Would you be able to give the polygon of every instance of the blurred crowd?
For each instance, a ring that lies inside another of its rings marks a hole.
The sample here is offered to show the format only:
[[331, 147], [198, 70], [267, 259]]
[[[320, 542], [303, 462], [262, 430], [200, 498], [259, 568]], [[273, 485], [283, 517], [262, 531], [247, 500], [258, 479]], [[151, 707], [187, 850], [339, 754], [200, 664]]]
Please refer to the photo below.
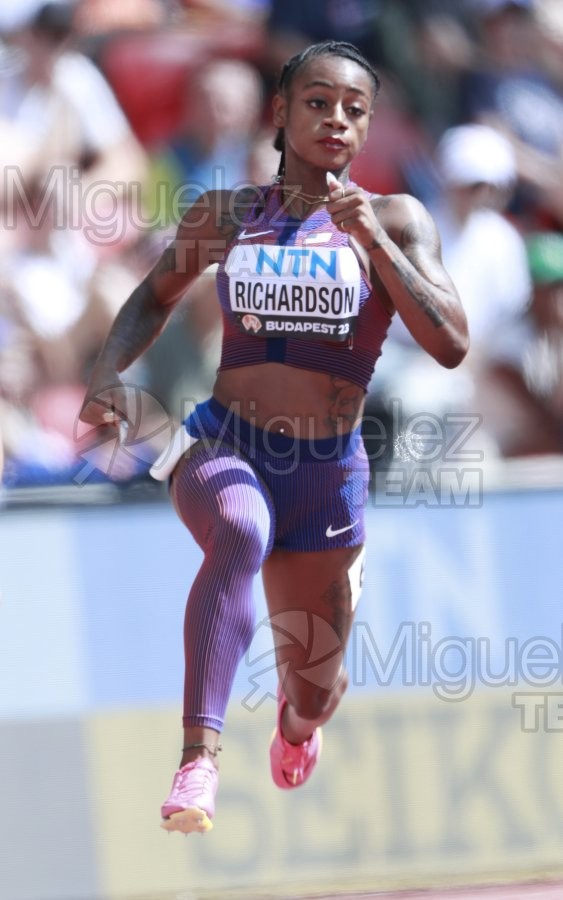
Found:
[[374, 193], [409, 192], [426, 204], [439, 224], [444, 261], [457, 286], [469, 320], [472, 350], [458, 370], [443, 370], [417, 347], [400, 321], [394, 321], [369, 392], [364, 433], [376, 467], [384, 470], [399, 454], [423, 455], [428, 437], [466, 422], [474, 459], [495, 459], [563, 453], [563, 4], [558, 0], [259, 0], [77, 0], [45, 4], [34, 0], [3, 0], [0, 17], [0, 427], [6, 486], [83, 482], [88, 477], [146, 478], [146, 444], [159, 451], [171, 418], [177, 421], [209, 392], [219, 358], [219, 308], [210, 291], [213, 266], [192, 285], [163, 336], [125, 376], [136, 388], [142, 425], [128, 453], [118, 454], [77, 427], [77, 416], [88, 374], [116, 312], [171, 238], [180, 215], [202, 189], [271, 182], [278, 168], [269, 111], [279, 67], [288, 56], [314, 41], [332, 37], [354, 42], [377, 67], [383, 83], [368, 143], [352, 170], [353, 179]]

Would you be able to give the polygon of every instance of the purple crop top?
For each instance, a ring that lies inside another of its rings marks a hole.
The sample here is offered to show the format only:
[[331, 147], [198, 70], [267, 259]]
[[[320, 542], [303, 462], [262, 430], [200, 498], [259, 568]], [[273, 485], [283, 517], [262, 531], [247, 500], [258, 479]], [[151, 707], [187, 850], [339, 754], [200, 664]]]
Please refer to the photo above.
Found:
[[280, 207], [281, 192], [273, 187], [264, 188], [265, 204], [258, 217], [253, 209], [234, 241], [227, 247], [217, 273], [217, 289], [222, 311], [224, 327], [220, 370], [274, 362], [342, 377], [366, 390], [392, 318], [374, 292], [346, 235], [336, 228], [324, 206], [303, 221], [289, 217]]

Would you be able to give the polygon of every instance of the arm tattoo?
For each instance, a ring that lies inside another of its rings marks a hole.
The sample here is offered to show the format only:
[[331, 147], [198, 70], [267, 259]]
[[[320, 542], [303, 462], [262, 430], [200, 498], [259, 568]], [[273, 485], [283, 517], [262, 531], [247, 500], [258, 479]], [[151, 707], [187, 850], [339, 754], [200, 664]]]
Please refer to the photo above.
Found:
[[245, 187], [238, 191], [234, 197], [234, 215], [233, 217], [237, 227], [243, 226], [246, 221], [251, 210], [253, 210], [255, 214], [252, 221], [255, 222], [260, 219], [265, 203], [264, 193], [262, 188], [256, 186], [252, 187]]
[[177, 256], [174, 244], [172, 244], [165, 249], [155, 267], [154, 271], [156, 275], [161, 275], [176, 271], [177, 267]]
[[373, 209], [376, 214], [385, 209], [389, 207], [392, 201], [392, 197], [388, 196], [383, 196], [371, 200], [371, 204]]
[[[371, 199], [371, 206], [377, 218], [380, 213], [389, 207], [393, 201], [393, 197], [389, 196], [379, 196]], [[369, 252], [376, 249], [381, 248], [387, 239], [387, 233], [383, 229], [382, 240], [374, 238], [369, 246], [364, 248]]]
[[258, 197], [255, 189], [247, 188], [243, 188], [231, 197], [229, 208], [222, 208], [218, 211], [217, 222], [217, 227], [218, 231], [225, 239], [227, 244], [234, 239], [238, 232], [247, 220], [249, 212], [256, 206], [260, 198]]
[[392, 263], [394, 268], [400, 276], [410, 295], [424, 312], [433, 324], [437, 327], [443, 326], [446, 320], [438, 308], [433, 297], [431, 292], [421, 287], [419, 275], [414, 273], [399, 262], [394, 259]]
[[133, 292], [128, 300], [121, 308], [117, 315], [103, 350], [103, 355], [112, 360], [117, 371], [121, 372], [134, 362], [153, 342], [162, 330], [170, 313], [170, 309], [159, 305], [155, 301], [155, 294], [149, 282], [145, 279]]
[[[401, 278], [409, 293], [431, 321], [437, 327], [443, 326], [446, 321], [436, 301], [435, 293], [431, 288], [440, 286], [432, 279], [431, 267], [428, 262], [439, 254], [440, 246], [439, 239], [434, 229], [424, 223], [411, 222], [403, 228], [399, 241], [399, 247], [411, 266], [406, 268], [400, 261], [393, 260], [393, 266]], [[421, 278], [430, 282], [430, 289], [421, 282]]]
[[234, 237], [237, 231], [237, 225], [233, 219], [232, 215], [226, 211], [218, 213], [217, 228], [220, 235], [225, 238], [226, 242], [229, 243]]
[[409, 222], [403, 229], [399, 241], [400, 248], [406, 253], [406, 249], [410, 248], [412, 255], [421, 247], [427, 248], [430, 253], [435, 254], [439, 253], [439, 240], [434, 229], [425, 223]]
[[329, 395], [329, 409], [325, 421], [335, 436], [341, 433], [343, 424], [347, 422], [348, 430], [354, 425], [358, 417], [363, 395], [362, 390], [344, 379], [334, 376], [330, 376], [332, 388]]

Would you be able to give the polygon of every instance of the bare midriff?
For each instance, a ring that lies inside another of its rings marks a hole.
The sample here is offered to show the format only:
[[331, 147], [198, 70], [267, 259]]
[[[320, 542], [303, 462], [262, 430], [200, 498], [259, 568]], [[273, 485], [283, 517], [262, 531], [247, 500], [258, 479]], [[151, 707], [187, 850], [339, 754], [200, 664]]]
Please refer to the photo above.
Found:
[[365, 393], [361, 387], [337, 376], [292, 367], [275, 362], [220, 371], [212, 393], [217, 401], [243, 419], [264, 430], [283, 433], [291, 437], [309, 440], [328, 438], [347, 433], [359, 425], [363, 410]]

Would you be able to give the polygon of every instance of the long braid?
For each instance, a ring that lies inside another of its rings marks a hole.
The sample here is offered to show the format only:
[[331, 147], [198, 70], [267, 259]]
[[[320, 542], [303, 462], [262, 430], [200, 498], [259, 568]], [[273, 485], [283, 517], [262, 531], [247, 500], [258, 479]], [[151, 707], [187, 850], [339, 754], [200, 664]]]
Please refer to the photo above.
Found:
[[284, 129], [279, 127], [274, 142], [274, 149], [279, 151], [281, 155], [280, 156], [277, 177], [280, 178], [285, 174], [285, 150]]
[[[310, 46], [289, 59], [282, 68], [278, 82], [278, 93], [285, 93], [289, 88], [296, 72], [304, 65], [313, 59], [326, 55], [342, 57], [356, 63], [370, 75], [373, 85], [374, 100], [380, 90], [380, 79], [375, 69], [354, 45], [346, 42], [331, 40], [327, 40]], [[285, 144], [284, 129], [279, 127], [274, 142], [274, 148], [281, 152], [278, 173], [278, 179], [285, 174]]]

